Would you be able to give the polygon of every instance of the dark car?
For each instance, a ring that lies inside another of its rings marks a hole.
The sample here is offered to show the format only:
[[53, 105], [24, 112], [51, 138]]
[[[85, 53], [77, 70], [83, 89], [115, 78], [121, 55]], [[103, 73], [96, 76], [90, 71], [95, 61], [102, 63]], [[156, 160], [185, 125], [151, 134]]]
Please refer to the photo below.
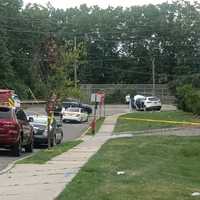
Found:
[[89, 114], [93, 113], [92, 112], [92, 109], [89, 105], [85, 104], [82, 104], [79, 106]]
[[33, 127], [32, 127], [27, 119], [25, 112], [21, 109], [20, 108], [14, 109], [15, 108], [1, 106], [0, 109], [0, 147], [12, 149], [11, 150], [14, 156], [20, 156], [22, 151], [22, 147], [24, 147], [26, 152], [32, 152], [33, 150]]
[[[48, 127], [47, 123], [48, 117], [45, 115], [31, 115], [33, 116], [29, 116], [29, 121], [31, 121], [31, 125], [33, 126], [34, 130], [34, 145], [47, 145], [48, 143]], [[50, 124], [50, 130], [51, 142], [51, 146], [53, 146], [61, 143], [63, 139], [63, 135], [62, 124], [55, 119], [55, 117], [54, 116]]]
[[63, 105], [59, 104], [55, 106], [54, 111], [54, 115], [56, 116], [60, 116], [61, 114], [62, 106]]

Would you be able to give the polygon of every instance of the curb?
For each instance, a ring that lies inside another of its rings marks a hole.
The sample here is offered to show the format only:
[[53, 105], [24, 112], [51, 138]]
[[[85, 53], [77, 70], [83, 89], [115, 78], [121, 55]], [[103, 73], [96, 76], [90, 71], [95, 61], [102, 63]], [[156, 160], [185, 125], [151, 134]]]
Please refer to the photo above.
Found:
[[11, 163], [4, 169], [0, 171], [0, 175], [2, 175], [6, 173], [12, 169], [13, 168], [14, 168], [17, 162], [30, 157], [35, 153], [37, 152], [34, 152], [33, 154], [25, 156], [21, 158], [16, 160]]
[[[28, 155], [16, 160], [11, 163], [4, 169], [0, 171], [0, 175], [2, 175], [8, 172], [15, 167], [15, 166], [17, 162], [30, 157], [33, 156], [34, 153], [37, 153], [35, 152], [32, 154]], [[91, 127], [88, 127], [81, 135], [80, 137], [75, 140], [79, 140], [83, 138]]]
[[15, 160], [17, 161], [14, 161], [10, 164], [4, 169], [0, 171], [0, 175], [2, 175], [6, 173], [12, 169], [15, 165], [15, 163], [19, 160]]
[[80, 137], [75, 140], [81, 140], [79, 139], [84, 140], [84, 138], [89, 130], [91, 129], [90, 125], [81, 135]]

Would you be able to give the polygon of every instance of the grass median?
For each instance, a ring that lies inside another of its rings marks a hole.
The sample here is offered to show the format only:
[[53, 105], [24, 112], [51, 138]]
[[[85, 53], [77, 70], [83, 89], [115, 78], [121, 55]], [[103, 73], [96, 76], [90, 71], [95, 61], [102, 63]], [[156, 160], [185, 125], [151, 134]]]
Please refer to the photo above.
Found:
[[[130, 139], [117, 139], [109, 141], [81, 170], [77, 176], [73, 180], [65, 189], [57, 199], [58, 200], [78, 200], [131, 200], [135, 199], [140, 200], [153, 200], [157, 199], [161, 200], [186, 200], [199, 199], [199, 197], [193, 197], [190, 195], [194, 192], [199, 192], [200, 184], [199, 170], [200, 150], [200, 137], [177, 137], [173, 136], [169, 137], [158, 137], [152, 136], [150, 137], [138, 137]], [[122, 171], [119, 176], [116, 172]]]
[[54, 147], [49, 150], [47, 149], [41, 150], [35, 153], [31, 156], [22, 160], [18, 161], [17, 164], [44, 164], [48, 161], [52, 159], [52, 158], [57, 156], [67, 151], [72, 148], [81, 143], [81, 141], [71, 141], [58, 145]]
[[[152, 129], [167, 128], [174, 127], [187, 126], [187, 123], [185, 125], [184, 122], [188, 122], [200, 123], [200, 120], [196, 118], [190, 113], [188, 113], [180, 111], [170, 111], [168, 112], [136, 112], [120, 116], [117, 122], [114, 132], [119, 133], [124, 132], [135, 131], [139, 131], [143, 130]], [[156, 120], [154, 121], [148, 121], [148, 119], [151, 120]], [[179, 122], [183, 124], [176, 123], [173, 122]], [[171, 121], [172, 123], [169, 122]]]

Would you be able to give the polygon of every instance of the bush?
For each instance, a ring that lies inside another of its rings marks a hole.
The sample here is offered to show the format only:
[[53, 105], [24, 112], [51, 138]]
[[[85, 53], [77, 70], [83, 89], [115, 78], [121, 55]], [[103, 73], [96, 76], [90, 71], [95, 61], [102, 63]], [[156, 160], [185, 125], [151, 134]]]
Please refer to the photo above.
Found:
[[193, 85], [185, 85], [181, 87], [177, 87], [177, 94], [176, 92], [177, 98], [177, 102], [178, 108], [183, 110], [184, 111], [191, 112], [195, 114], [200, 114], [200, 97], [199, 90], [191, 86]]

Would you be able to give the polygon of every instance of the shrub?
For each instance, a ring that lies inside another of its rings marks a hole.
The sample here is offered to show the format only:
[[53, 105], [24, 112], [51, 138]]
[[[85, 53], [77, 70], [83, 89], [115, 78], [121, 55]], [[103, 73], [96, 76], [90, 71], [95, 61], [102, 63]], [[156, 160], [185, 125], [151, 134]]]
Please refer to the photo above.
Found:
[[190, 85], [185, 85], [181, 87], [177, 87], [177, 92], [176, 94], [177, 98], [177, 102], [178, 108], [188, 112], [191, 112], [195, 114], [200, 114], [200, 97], [199, 90], [193, 87], [189, 84]]

